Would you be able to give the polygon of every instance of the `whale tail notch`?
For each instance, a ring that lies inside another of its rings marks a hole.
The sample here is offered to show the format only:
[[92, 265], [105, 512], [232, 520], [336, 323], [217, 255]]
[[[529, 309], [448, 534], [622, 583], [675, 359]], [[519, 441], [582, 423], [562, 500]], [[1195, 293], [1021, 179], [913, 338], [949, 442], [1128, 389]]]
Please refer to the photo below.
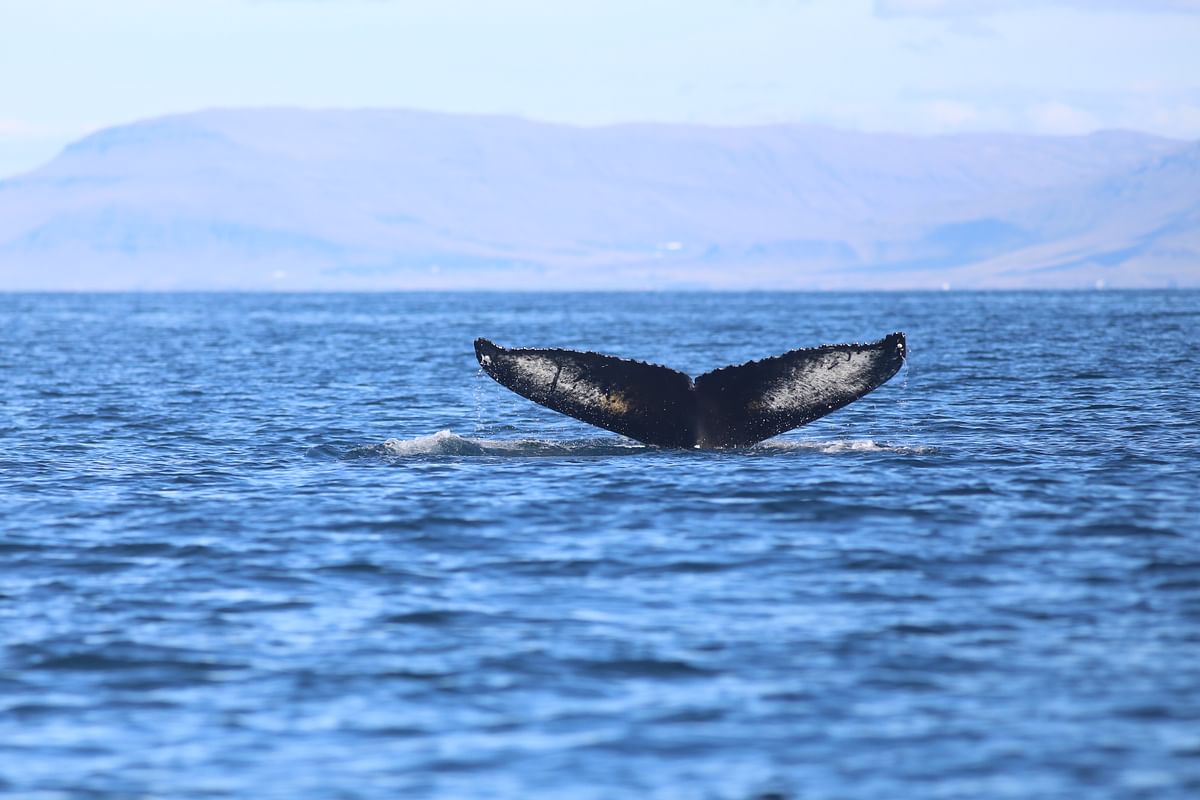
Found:
[[837, 344], [790, 351], [782, 355], [711, 371], [693, 379], [667, 367], [590, 352], [555, 349], [506, 349], [482, 338], [475, 341], [476, 356], [483, 370], [501, 385], [535, 402], [588, 423], [652, 445], [676, 448], [726, 448], [747, 446], [816, 420], [862, 397], [897, 374], [907, 355], [904, 333], [894, 333], [876, 342], [865, 344]]

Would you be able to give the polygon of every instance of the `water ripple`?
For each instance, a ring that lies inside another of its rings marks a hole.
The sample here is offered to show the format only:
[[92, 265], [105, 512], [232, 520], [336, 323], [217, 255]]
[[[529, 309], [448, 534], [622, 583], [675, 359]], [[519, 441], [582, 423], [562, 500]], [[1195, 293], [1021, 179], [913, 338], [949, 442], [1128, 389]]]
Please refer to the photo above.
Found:
[[[1200, 293], [473, 295], [0, 295], [0, 559], [0, 794], [22, 797], [519, 797], [523, 798], [1074, 797], [1192, 798], [1200, 784], [1199, 558], [1196, 430], [1200, 429], [1200, 359], [1192, 341]], [[888, 329], [906, 329], [913, 359], [904, 374], [872, 395], [810, 426], [748, 449], [684, 453], [643, 446], [540, 409], [480, 376], [470, 345], [479, 334], [517, 345], [559, 345], [620, 352], [698, 372], [816, 341], [872, 339]]]

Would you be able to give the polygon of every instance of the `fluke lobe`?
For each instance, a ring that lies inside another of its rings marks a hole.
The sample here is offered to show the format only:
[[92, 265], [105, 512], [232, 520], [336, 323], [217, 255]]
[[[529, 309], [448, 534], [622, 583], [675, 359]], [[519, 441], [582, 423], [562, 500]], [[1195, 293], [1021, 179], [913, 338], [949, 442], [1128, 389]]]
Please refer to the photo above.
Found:
[[864, 396], [893, 377], [904, 363], [907, 348], [904, 334], [897, 331], [874, 343], [823, 345], [711, 371], [695, 379], [667, 367], [595, 353], [556, 349], [506, 349], [482, 338], [475, 340], [475, 351], [482, 369], [501, 385], [543, 406], [648, 444], [674, 448], [707, 449], [747, 446], [816, 420]]

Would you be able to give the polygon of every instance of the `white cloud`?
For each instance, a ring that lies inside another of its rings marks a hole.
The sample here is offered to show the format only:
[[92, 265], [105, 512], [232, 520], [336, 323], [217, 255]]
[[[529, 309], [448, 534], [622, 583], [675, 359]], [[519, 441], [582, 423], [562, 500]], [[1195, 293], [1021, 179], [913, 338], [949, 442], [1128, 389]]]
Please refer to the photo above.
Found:
[[980, 18], [968, 17], [956, 17], [950, 23], [947, 30], [961, 36], [980, 38], [995, 38], [999, 36], [995, 28]]
[[102, 126], [95, 124], [83, 124], [71, 125], [49, 124], [14, 118], [0, 118], [0, 136], [11, 140], [16, 139], [28, 140], [57, 139], [82, 136]]
[[1033, 105], [1026, 112], [1034, 132], [1057, 135], [1075, 135], [1087, 133], [1103, 127], [1097, 117], [1085, 110], [1062, 102], [1047, 102]]
[[47, 161], [65, 145], [96, 129], [97, 125], [59, 125], [35, 122], [16, 118], [0, 118], [0, 180], [27, 170]]
[[1067, 7], [1082, 11], [1112, 11], [1134, 13], [1200, 13], [1200, 0], [875, 0], [874, 8], [877, 16], [886, 17], [975, 17], [1022, 11], [1040, 7]]
[[38, 127], [22, 120], [0, 118], [0, 136], [7, 137], [26, 137], [39, 135], [40, 131]]
[[[1200, 139], [1200, 104], [1172, 103], [1167, 102], [1140, 108], [1136, 116], [1137, 125], [1144, 128], [1149, 128], [1169, 136], [1190, 139]], [[1135, 127], [1133, 119], [1128, 127]]]
[[980, 117], [980, 112], [974, 105], [960, 101], [939, 99], [930, 102], [927, 106], [927, 111], [936, 129], [953, 129], [967, 126], [978, 121]]

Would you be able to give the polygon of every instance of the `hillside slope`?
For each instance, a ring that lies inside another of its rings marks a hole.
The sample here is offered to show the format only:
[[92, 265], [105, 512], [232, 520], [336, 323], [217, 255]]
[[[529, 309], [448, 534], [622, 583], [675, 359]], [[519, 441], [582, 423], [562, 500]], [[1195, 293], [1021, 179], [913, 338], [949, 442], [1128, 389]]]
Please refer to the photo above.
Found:
[[144, 121], [101, 131], [82, 140], [36, 171], [0, 183], [0, 288], [156, 288], [661, 287], [684, 286], [803, 288], [1047, 286], [1200, 284], [1198, 146], [1119, 131], [1072, 138], [993, 135], [918, 137], [789, 126], [734, 128], [652, 124], [582, 128], [503, 118], [396, 111], [315, 111], [264, 109], [208, 111]]

